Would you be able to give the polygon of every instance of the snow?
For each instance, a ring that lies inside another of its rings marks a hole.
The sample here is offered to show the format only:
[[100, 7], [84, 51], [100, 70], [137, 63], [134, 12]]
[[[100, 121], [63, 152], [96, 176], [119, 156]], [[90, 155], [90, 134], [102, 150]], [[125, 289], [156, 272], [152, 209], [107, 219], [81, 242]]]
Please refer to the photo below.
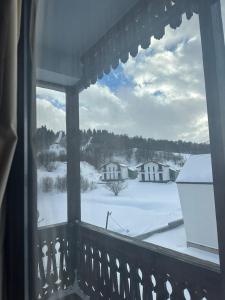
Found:
[[130, 167], [129, 165], [128, 170], [133, 171], [137, 171], [137, 168], [133, 166]]
[[109, 219], [109, 224], [108, 229], [131, 236], [138, 235], [168, 224], [168, 222], [181, 218], [181, 210], [176, 185], [173, 183], [164, 184], [146, 183], [142, 183], [135, 180], [128, 180], [127, 183], [128, 187], [116, 197], [106, 189], [103, 184], [99, 185], [97, 189], [87, 193], [82, 194], [82, 220], [89, 223], [102, 227], [105, 226], [107, 211], [113, 212]]
[[59, 156], [62, 152], [64, 154], [66, 153], [66, 149], [59, 144], [52, 144], [51, 146], [50, 144], [49, 151], [49, 152], [53, 152], [57, 155]]
[[[62, 176], [61, 177], [66, 175], [67, 165], [66, 163], [62, 162], [55, 162], [55, 167], [56, 169], [54, 171], [50, 172], [43, 168], [38, 169], [38, 185], [39, 187], [38, 192], [40, 191], [40, 187], [41, 181], [44, 177], [49, 177], [53, 178], [53, 180], [57, 178], [58, 176]], [[39, 195], [38, 196], [39, 198]]]
[[121, 164], [118, 164], [122, 167], [128, 168], [127, 167], [129, 166], [126, 164], [119, 163]]
[[[105, 227], [106, 217], [108, 211], [113, 212], [109, 219], [109, 224], [108, 229], [131, 236], [135, 236], [140, 234], [145, 233], [168, 224], [170, 222], [181, 218], [181, 210], [175, 183], [162, 184], [150, 183], [141, 183], [135, 180], [128, 180], [128, 189], [123, 191], [116, 197], [109, 191], [105, 189], [104, 184], [98, 184], [97, 189], [87, 192], [81, 194], [82, 220], [100, 227]], [[38, 226], [41, 226], [63, 222], [67, 221], [66, 193], [56, 193], [58, 192], [44, 193], [39, 190], [38, 199], [38, 209], [42, 220]]]
[[[142, 234], [168, 224], [170, 222], [178, 219], [182, 217], [179, 199], [176, 184], [172, 183], [163, 184], [159, 183], [142, 183], [135, 180], [127, 180], [127, 188], [116, 197], [109, 191], [105, 189], [104, 184], [98, 184], [96, 189], [81, 194], [82, 216], [82, 220], [101, 227], [105, 227], [106, 217], [108, 211], [112, 212], [109, 221], [108, 229], [131, 236]], [[67, 216], [66, 199], [66, 193], [57, 193], [55, 190], [50, 193], [43, 193], [39, 183], [38, 196], [38, 208], [41, 220], [38, 226], [42, 226], [66, 221]], [[62, 176], [66, 174], [66, 164], [58, 163], [57, 170], [51, 173], [44, 170], [38, 170], [38, 178], [39, 182], [45, 176], [51, 176], [54, 178], [58, 176]], [[97, 171], [86, 162], [81, 162], [81, 174], [90, 180], [97, 181], [99, 175]]]
[[[64, 162], [56, 162], [55, 165], [56, 169], [52, 172], [49, 172], [43, 168], [38, 169], [38, 184], [40, 184], [43, 177], [50, 177], [54, 179], [59, 176], [66, 176], [67, 168], [67, 164]], [[83, 160], [80, 164], [81, 174], [84, 178], [89, 179], [94, 182], [97, 182], [99, 179], [100, 175], [93, 166], [88, 163], [84, 161]]]
[[176, 181], [179, 183], [180, 182], [203, 182], [212, 183], [213, 181], [212, 175], [211, 156], [210, 154], [203, 154], [199, 155], [191, 155], [189, 159], [186, 162], [184, 166], [180, 172], [178, 177]]
[[[50, 177], [54, 180], [59, 176], [61, 177], [66, 176], [67, 170], [67, 164], [63, 162], [56, 162], [56, 168], [53, 172], [49, 172], [43, 168], [38, 169], [38, 210], [40, 215], [39, 226], [43, 226], [53, 224], [64, 222], [67, 220], [67, 193], [60, 193], [55, 190], [49, 193], [42, 192], [41, 186], [41, 182], [44, 177]], [[98, 181], [99, 177], [99, 173], [95, 169], [95, 168], [86, 162], [81, 162], [80, 164], [81, 172], [82, 176], [87, 179], [92, 178], [92, 181]]]
[[57, 139], [55, 143], [58, 144], [60, 143], [63, 135], [63, 133], [64, 132], [60, 131]]
[[188, 153], [183, 153], [173, 152], [174, 155], [178, 155], [182, 157], [185, 161], [192, 155]]
[[112, 161], [107, 161], [109, 162], [102, 164], [104, 165], [101, 165], [100, 169], [104, 167], [105, 166], [112, 164], [114, 164], [118, 165], [123, 168], [128, 168], [128, 165], [123, 163], [119, 163], [121, 162], [114, 160], [110, 160]]
[[92, 142], [93, 138], [94, 137], [90, 137], [87, 143], [83, 146], [81, 148], [82, 151], [86, 151], [90, 146]]
[[187, 247], [186, 244], [186, 238], [184, 225], [183, 225], [171, 230], [170, 230], [166, 232], [156, 234], [146, 239], [145, 241], [151, 243], [167, 248], [183, 253], [208, 261], [218, 264], [219, 264], [219, 255], [191, 247]]
[[[104, 184], [96, 183], [96, 189], [81, 194], [82, 221], [105, 228], [107, 211], [111, 212], [109, 219], [108, 229], [133, 237], [143, 234], [167, 225], [168, 223], [182, 218], [182, 214], [180, 204], [176, 183], [143, 183], [136, 180], [127, 180], [127, 188], [116, 197], [109, 191], [105, 189]], [[38, 208], [40, 216], [39, 222], [39, 226], [61, 223], [67, 221], [67, 194], [55, 191], [48, 193], [42, 192], [40, 185], [41, 179], [46, 176], [50, 176], [53, 178], [66, 175], [66, 163], [58, 162], [57, 169], [53, 172], [48, 172], [43, 169], [38, 169], [38, 180], [39, 184], [38, 193]], [[219, 263], [218, 255], [209, 253], [201, 250], [186, 247], [186, 238], [184, 226], [161, 233], [155, 234], [145, 241], [155, 244], [184, 253], [206, 260], [216, 263]], [[99, 174], [94, 167], [86, 162], [81, 162], [81, 172], [84, 177], [91, 181], [98, 182]]]
[[145, 163], [138, 163], [140, 164], [136, 165], [136, 168], [142, 167], [141, 166]]
[[107, 160], [107, 164], [109, 162], [116, 162], [126, 165], [130, 164], [132, 163], [128, 163], [130, 162], [125, 158], [123, 154], [119, 155], [120, 154], [113, 154], [113, 155], [110, 160]]
[[180, 168], [181, 170], [183, 166], [181, 165], [176, 164], [175, 162], [171, 160], [168, 160], [164, 162], [164, 164], [169, 166], [170, 169], [176, 171], [180, 171]]
[[83, 160], [80, 164], [81, 174], [84, 178], [88, 179], [93, 182], [98, 182], [100, 177], [100, 173], [98, 173], [96, 169], [93, 166], [88, 163], [84, 161]]

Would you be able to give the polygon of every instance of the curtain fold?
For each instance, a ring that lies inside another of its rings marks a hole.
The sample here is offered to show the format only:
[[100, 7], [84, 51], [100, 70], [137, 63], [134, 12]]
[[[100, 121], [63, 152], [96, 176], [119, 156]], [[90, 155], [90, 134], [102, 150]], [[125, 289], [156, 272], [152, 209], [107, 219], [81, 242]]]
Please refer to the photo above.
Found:
[[1, 44], [0, 51], [0, 299], [4, 299], [2, 282], [3, 278], [3, 271], [2, 258], [3, 250], [4, 230], [5, 202], [6, 200], [4, 196], [8, 178], [12, 162], [17, 140], [17, 48], [20, 29], [21, 0], [0, 0], [0, 40]]

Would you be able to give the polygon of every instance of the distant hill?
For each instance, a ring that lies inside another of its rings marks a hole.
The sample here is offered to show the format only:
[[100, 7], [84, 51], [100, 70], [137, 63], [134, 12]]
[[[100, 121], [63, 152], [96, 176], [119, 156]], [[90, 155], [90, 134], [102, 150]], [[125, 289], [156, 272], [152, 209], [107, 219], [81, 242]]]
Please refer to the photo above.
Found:
[[[81, 151], [80, 155], [82, 161], [88, 162], [97, 168], [102, 164], [110, 160], [116, 160], [122, 162], [126, 162], [132, 165], [145, 161], [153, 159], [162, 162], [169, 161], [173, 164], [178, 166], [183, 164], [185, 159], [185, 154], [195, 154], [210, 153], [210, 145], [207, 143], [199, 143], [187, 142], [180, 140], [176, 141], [164, 140], [158, 140], [150, 138], [147, 139], [140, 136], [130, 137], [128, 135], [111, 133], [105, 130], [91, 130], [89, 129], [80, 131]], [[37, 128], [36, 142], [38, 152], [49, 148], [49, 146], [55, 142], [60, 134], [62, 135], [60, 143], [64, 147], [66, 147], [66, 133], [53, 132], [45, 127]]]
[[105, 130], [85, 130], [81, 132], [81, 142], [83, 151], [81, 151], [81, 159], [90, 163], [97, 167], [101, 164], [107, 161], [112, 160], [129, 163], [133, 165], [145, 161], [153, 159], [162, 162], [171, 161], [171, 164], [182, 165], [185, 159], [185, 154], [193, 154], [208, 153], [210, 152], [210, 148], [209, 144], [203, 143], [196, 143], [181, 141], [182, 140], [176, 141], [148, 139], [138, 136], [132, 137], [112, 133]]

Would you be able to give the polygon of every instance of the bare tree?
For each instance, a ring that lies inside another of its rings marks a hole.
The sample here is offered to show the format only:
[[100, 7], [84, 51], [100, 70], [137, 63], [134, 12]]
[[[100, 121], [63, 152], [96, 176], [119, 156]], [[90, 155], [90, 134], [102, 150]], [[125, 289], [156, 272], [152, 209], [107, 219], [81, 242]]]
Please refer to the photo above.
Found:
[[58, 176], [55, 181], [55, 188], [60, 192], [65, 192], [67, 189], [67, 176], [63, 176], [63, 177]]
[[127, 188], [127, 184], [122, 180], [117, 180], [115, 181], [110, 181], [105, 184], [105, 188], [110, 191], [114, 193], [115, 196], [119, 196], [117, 195], [123, 190]]
[[53, 190], [54, 182], [52, 178], [47, 176], [48, 177], [43, 177], [42, 182], [42, 191], [46, 193], [51, 192]]

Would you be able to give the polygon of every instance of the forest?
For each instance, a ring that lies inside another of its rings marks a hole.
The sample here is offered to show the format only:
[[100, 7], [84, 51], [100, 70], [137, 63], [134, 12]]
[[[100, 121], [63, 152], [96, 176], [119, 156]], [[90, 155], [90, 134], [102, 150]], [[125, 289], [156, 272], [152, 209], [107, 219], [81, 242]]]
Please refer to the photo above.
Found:
[[[210, 145], [206, 143], [194, 143], [194, 142], [178, 140], [179, 141], [163, 140], [158, 140], [150, 138], [144, 138], [140, 136], [129, 137], [127, 134], [117, 134], [104, 130], [93, 130], [89, 129], [87, 130], [80, 130], [80, 135], [78, 138], [80, 141], [80, 160], [88, 162], [97, 168], [103, 163], [119, 157], [124, 162], [128, 162], [132, 161], [138, 163], [153, 159], [158, 161], [171, 160], [177, 163], [182, 163], [182, 156], [179, 154], [201, 154], [210, 152]], [[45, 126], [39, 127], [36, 132], [36, 145], [37, 153], [47, 149], [57, 140], [59, 133], [49, 129]], [[66, 148], [66, 133], [63, 131], [60, 143], [61, 146]]]

